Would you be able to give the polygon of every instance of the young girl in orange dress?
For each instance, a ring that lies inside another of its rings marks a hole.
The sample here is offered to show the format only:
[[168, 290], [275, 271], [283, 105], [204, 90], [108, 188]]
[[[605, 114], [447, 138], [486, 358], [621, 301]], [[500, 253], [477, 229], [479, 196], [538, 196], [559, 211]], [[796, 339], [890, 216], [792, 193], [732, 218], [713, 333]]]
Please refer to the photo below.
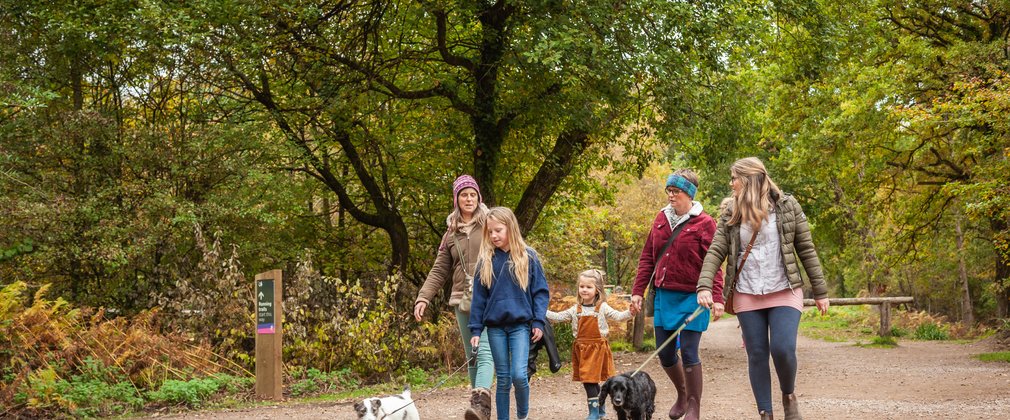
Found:
[[565, 311], [559, 312], [547, 311], [547, 319], [553, 322], [570, 321], [576, 339], [572, 349], [573, 381], [582, 382], [587, 394], [589, 415], [586, 420], [596, 420], [605, 415], [604, 408], [599, 405], [598, 398], [600, 391], [600, 383], [616, 374], [611, 350], [607, 337], [609, 330], [607, 320], [624, 321], [632, 317], [629, 310], [619, 311], [606, 304], [606, 294], [604, 289], [603, 272], [594, 268], [581, 272], [578, 278], [578, 303]]

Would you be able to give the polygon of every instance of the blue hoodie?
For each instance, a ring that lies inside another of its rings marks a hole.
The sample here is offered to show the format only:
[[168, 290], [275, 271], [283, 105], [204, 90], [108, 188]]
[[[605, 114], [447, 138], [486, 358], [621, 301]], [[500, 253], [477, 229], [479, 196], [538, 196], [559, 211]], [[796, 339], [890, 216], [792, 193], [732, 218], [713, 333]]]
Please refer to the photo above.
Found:
[[473, 336], [479, 336], [486, 326], [494, 327], [524, 323], [531, 323], [532, 328], [544, 329], [549, 298], [549, 290], [539, 258], [532, 248], [526, 248], [529, 258], [529, 280], [527, 290], [523, 291], [517, 283], [509, 266], [510, 253], [496, 248], [492, 260], [493, 281], [490, 288], [484, 286], [480, 281], [480, 269], [477, 269], [474, 278], [471, 312], [468, 325]]

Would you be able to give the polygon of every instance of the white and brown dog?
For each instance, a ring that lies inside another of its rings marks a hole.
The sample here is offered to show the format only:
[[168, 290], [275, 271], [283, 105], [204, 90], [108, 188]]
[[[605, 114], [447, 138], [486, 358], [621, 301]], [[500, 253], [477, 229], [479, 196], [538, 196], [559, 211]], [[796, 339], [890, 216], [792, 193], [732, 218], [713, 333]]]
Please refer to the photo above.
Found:
[[354, 408], [357, 414], [359, 420], [419, 420], [419, 414], [415, 405], [412, 399], [409, 384], [401, 394], [384, 397], [377, 397], [367, 398], [360, 402], [354, 404]]

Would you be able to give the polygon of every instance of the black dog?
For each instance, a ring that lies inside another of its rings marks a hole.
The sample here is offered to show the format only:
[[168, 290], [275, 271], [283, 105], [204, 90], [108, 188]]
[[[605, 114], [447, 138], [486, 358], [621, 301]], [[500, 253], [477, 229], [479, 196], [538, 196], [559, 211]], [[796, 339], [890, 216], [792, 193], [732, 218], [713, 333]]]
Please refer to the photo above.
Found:
[[619, 420], [650, 420], [655, 409], [654, 401], [657, 390], [654, 382], [646, 372], [641, 371], [636, 374], [626, 373], [611, 377], [603, 383], [599, 397], [599, 404], [604, 407], [608, 394], [612, 397], [612, 404]]

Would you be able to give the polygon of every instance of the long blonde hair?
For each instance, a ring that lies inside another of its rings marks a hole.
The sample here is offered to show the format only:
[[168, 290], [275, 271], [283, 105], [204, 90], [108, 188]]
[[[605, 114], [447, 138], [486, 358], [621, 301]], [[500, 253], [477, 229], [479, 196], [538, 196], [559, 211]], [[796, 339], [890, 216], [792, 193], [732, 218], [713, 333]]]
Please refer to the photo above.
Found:
[[577, 286], [582, 280], [584, 278], [592, 280], [597, 291], [596, 297], [593, 302], [594, 306], [601, 301], [606, 301], [606, 294], [604, 284], [604, 274], [601, 270], [595, 269], [589, 269], [579, 273]]
[[774, 200], [781, 196], [781, 191], [769, 176], [763, 163], [757, 157], [748, 157], [737, 160], [731, 167], [731, 175], [736, 178], [736, 182], [740, 183], [740, 193], [733, 193], [733, 208], [728, 224], [735, 225], [742, 223], [747, 223], [755, 230], [759, 229], [769, 212]]
[[513, 212], [505, 207], [492, 207], [487, 213], [487, 217], [483, 232], [483, 240], [480, 247], [479, 257], [481, 284], [490, 289], [493, 279], [492, 258], [494, 254], [495, 247], [491, 241], [489, 224], [493, 221], [503, 224], [508, 231], [508, 238], [510, 258], [509, 267], [512, 271], [515, 280], [522, 290], [526, 291], [529, 281], [529, 256], [527, 252], [527, 246], [521, 234], [517, 220]]

